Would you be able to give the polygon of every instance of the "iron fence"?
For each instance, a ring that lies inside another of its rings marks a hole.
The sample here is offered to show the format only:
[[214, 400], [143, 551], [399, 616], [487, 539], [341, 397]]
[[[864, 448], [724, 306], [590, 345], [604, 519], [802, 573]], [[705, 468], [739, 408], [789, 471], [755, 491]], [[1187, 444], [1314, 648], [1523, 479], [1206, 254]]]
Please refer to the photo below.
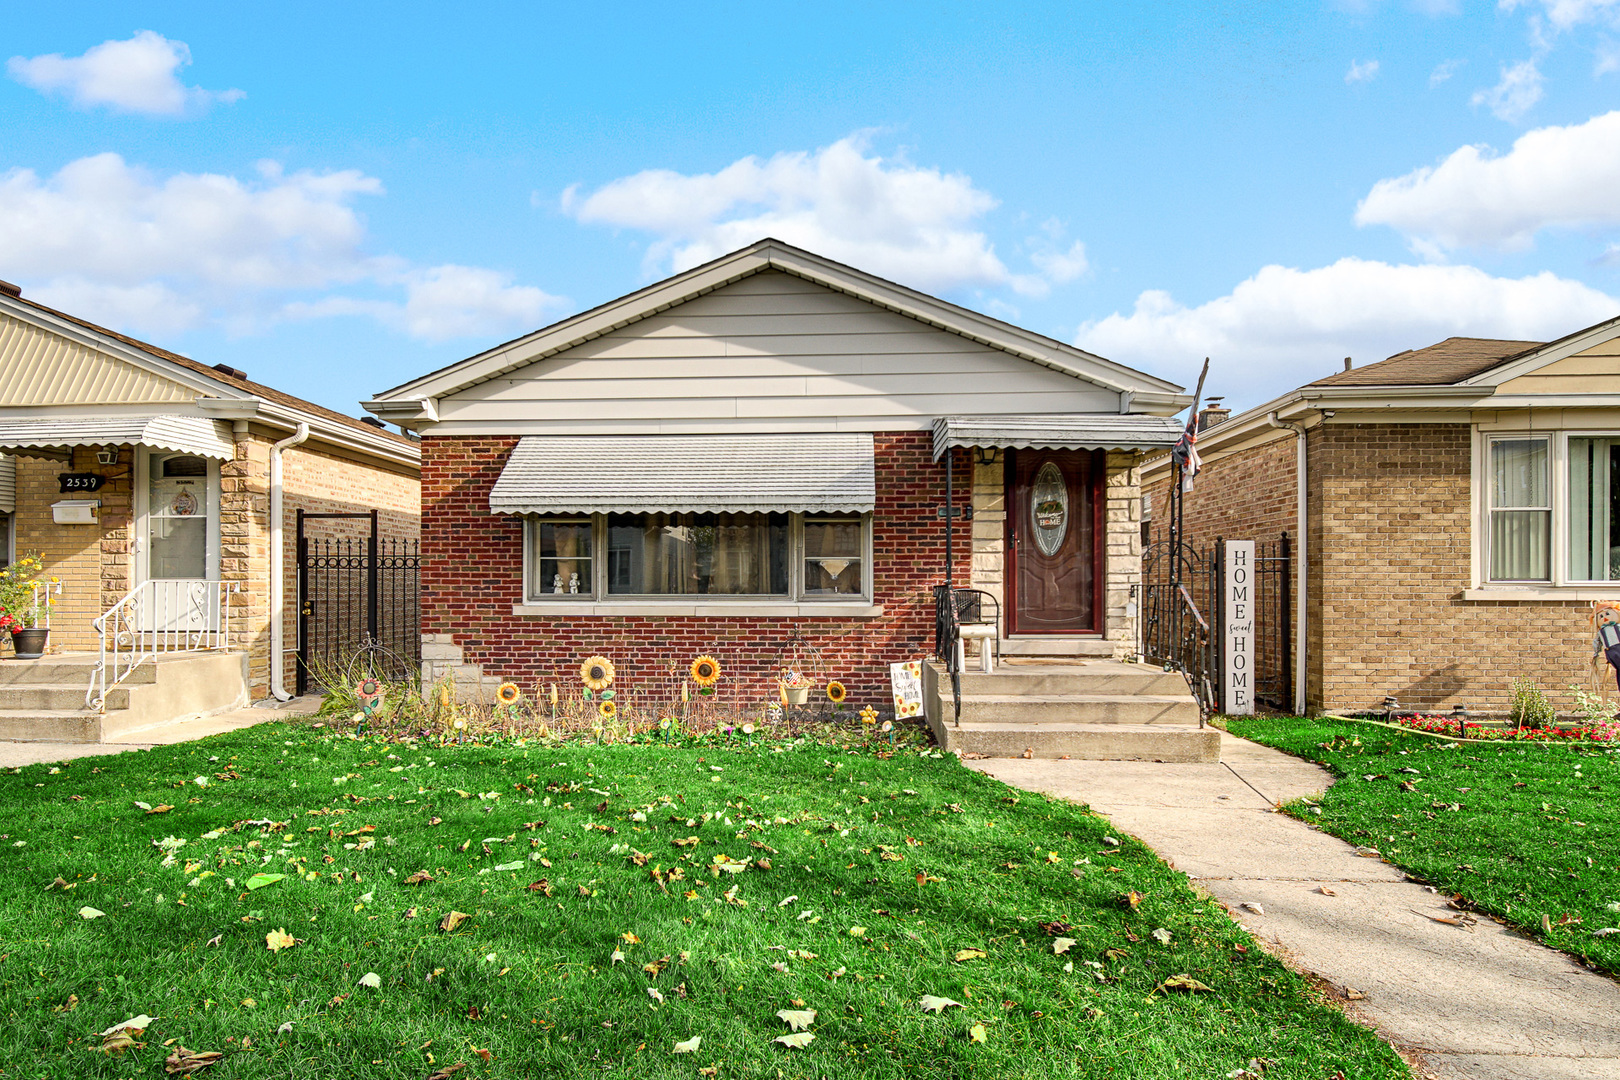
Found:
[[[391, 678], [408, 678], [418, 670], [420, 662], [420, 541], [378, 537], [377, 513], [318, 514], [299, 511], [297, 541], [298, 631], [297, 693], [318, 689], [325, 674], [345, 670], [355, 656], [365, 655], [369, 671]], [[312, 537], [306, 533], [307, 521], [344, 519], [370, 522], [369, 535]]]

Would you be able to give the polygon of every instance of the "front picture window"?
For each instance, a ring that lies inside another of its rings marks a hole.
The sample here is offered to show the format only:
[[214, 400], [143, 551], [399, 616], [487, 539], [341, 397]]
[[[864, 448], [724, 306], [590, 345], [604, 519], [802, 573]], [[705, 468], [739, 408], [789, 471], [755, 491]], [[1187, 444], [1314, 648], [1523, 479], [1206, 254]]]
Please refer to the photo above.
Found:
[[613, 594], [663, 596], [720, 595], [787, 595], [787, 559], [788, 515], [759, 513], [655, 513], [642, 515], [610, 515], [608, 519], [608, 593]]
[[1568, 444], [1568, 514], [1569, 520], [1568, 579], [1572, 581], [1620, 581], [1620, 437], [1570, 437]]

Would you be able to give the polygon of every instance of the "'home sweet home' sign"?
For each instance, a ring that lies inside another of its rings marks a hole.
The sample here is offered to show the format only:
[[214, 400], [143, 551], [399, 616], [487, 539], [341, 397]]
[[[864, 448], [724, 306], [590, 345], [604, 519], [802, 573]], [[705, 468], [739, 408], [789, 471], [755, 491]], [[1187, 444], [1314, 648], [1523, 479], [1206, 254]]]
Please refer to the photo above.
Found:
[[1233, 715], [1252, 715], [1254, 711], [1254, 585], [1255, 543], [1251, 541], [1226, 541], [1224, 545], [1222, 624], [1222, 712]]

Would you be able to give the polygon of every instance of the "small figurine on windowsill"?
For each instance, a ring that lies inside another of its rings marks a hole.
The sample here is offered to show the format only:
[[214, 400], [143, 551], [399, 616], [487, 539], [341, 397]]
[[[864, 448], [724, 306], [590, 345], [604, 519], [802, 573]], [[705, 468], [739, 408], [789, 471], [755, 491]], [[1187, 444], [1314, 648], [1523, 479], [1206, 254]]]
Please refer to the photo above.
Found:
[[1594, 679], [1603, 695], [1607, 699], [1608, 688], [1603, 667], [1606, 662], [1613, 670], [1617, 687], [1620, 687], [1620, 605], [1614, 602], [1594, 601], [1593, 606], [1593, 628], [1594, 632], [1592, 664]]
[[569, 588], [568, 590], [570, 594], [578, 594], [580, 590], [580, 583], [578, 573], [570, 573]]
[[564, 587], [563, 580], [560, 574], [555, 574], [552, 585], [552, 592], [559, 595], [564, 593]]

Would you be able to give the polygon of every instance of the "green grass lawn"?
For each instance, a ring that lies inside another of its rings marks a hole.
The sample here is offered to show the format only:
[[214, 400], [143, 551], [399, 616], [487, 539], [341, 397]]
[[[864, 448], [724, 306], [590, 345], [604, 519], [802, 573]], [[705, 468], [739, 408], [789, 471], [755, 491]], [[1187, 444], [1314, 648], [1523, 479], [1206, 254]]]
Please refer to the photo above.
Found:
[[1620, 751], [1600, 743], [1534, 744], [1491, 742], [1460, 744], [1363, 724], [1293, 719], [1230, 721], [1231, 732], [1322, 764], [1340, 778], [1316, 806], [1296, 802], [1289, 811], [1343, 840], [1376, 848], [1391, 862], [1449, 894], [1455, 894], [1609, 973], [1620, 974], [1620, 934], [1596, 936], [1593, 931], [1620, 926]]
[[[1334, 1011], [1139, 843], [1104, 844], [1108, 823], [1079, 806], [1014, 791], [949, 759], [905, 751], [888, 760], [804, 742], [770, 747], [430, 746], [343, 739], [304, 725], [270, 724], [203, 742], [0, 774], [0, 1066], [5, 1076], [156, 1077], [177, 1046], [226, 1054], [205, 1077], [422, 1077], [462, 1062], [457, 1078], [617, 1075], [658, 1077], [1224, 1077], [1257, 1057], [1271, 1059], [1266, 1078], [1407, 1077], [1390, 1048]], [[101, 1051], [103, 1029], [141, 1014], [154, 1018], [134, 1048], [114, 1057]], [[788, 1047], [778, 1010], [815, 1010], [807, 1047]], [[1066, 923], [1073, 946], [1059, 956], [1045, 923]], [[1210, 991], [1155, 990], [1176, 975], [1195, 979]], [[924, 994], [961, 1002], [928, 1014]], [[271, 952], [267, 934], [298, 942]], [[254, 875], [285, 875], [253, 889]]]

